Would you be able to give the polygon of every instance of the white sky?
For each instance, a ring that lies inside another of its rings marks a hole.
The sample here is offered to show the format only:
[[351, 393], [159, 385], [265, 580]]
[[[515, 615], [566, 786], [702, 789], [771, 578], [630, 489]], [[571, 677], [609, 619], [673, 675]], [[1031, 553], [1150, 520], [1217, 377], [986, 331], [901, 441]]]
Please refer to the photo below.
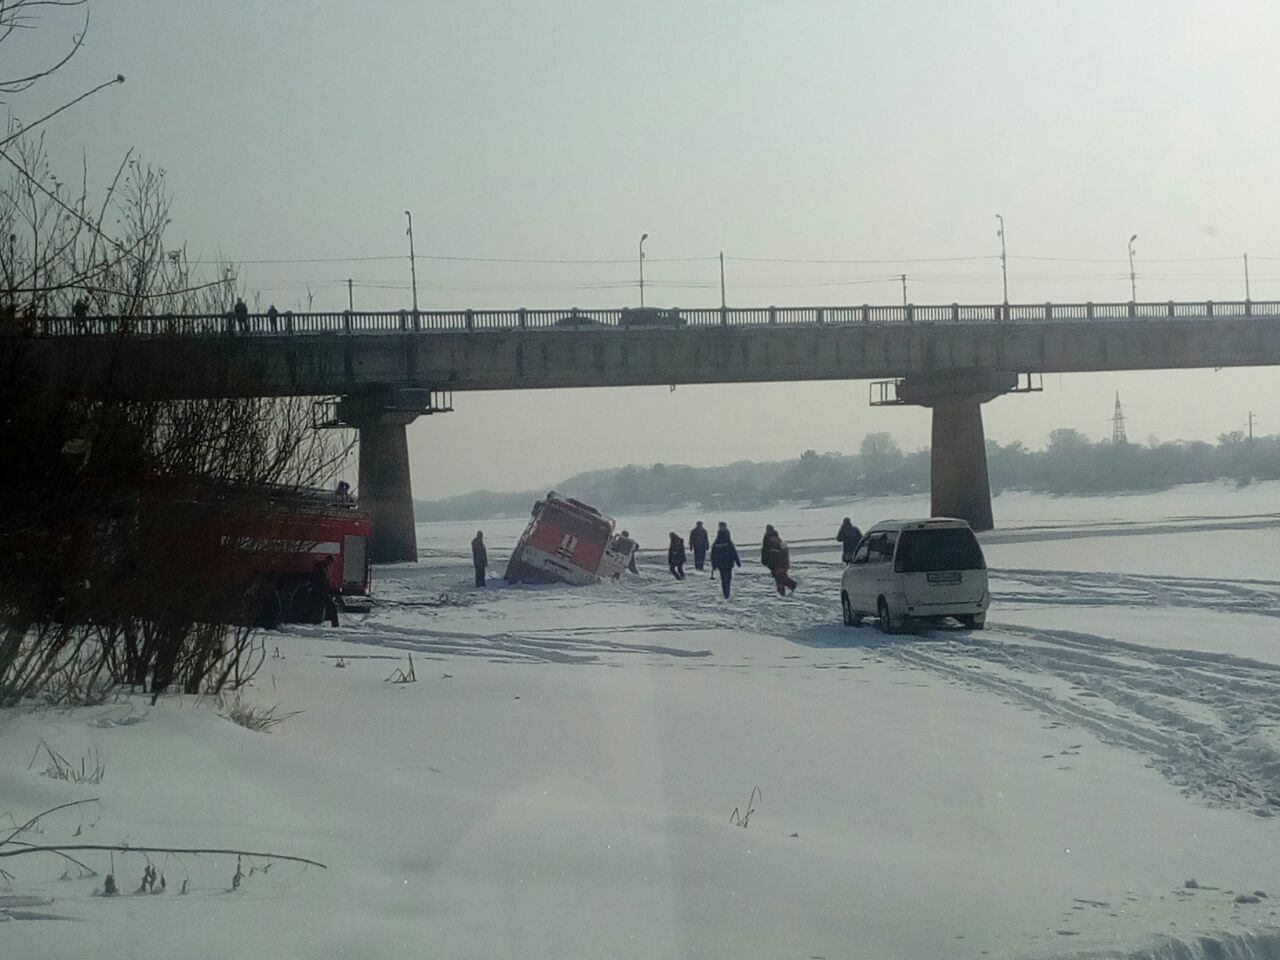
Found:
[[[93, 0], [88, 46], [72, 65], [12, 108], [28, 118], [118, 71], [129, 78], [51, 125], [51, 144], [73, 163], [84, 148], [94, 171], [106, 173], [129, 146], [168, 172], [175, 199], [171, 239], [199, 255], [245, 261], [401, 256], [400, 260], [245, 265], [246, 288], [284, 309], [306, 303], [308, 283], [317, 309], [341, 309], [353, 276], [357, 309], [409, 306], [403, 210], [413, 209], [420, 256], [623, 261], [619, 263], [521, 264], [426, 260], [418, 268], [421, 307], [610, 306], [636, 302], [635, 243], [647, 231], [647, 302], [666, 306], [719, 303], [715, 257], [780, 259], [987, 258], [900, 264], [728, 263], [730, 304], [901, 302], [901, 272], [914, 302], [997, 302], [1001, 296], [995, 213], [1007, 220], [1012, 301], [1128, 299], [1127, 237], [1136, 232], [1139, 298], [1241, 298], [1243, 250], [1250, 251], [1253, 299], [1280, 298], [1275, 53], [1280, 47], [1280, 7], [1270, 2], [878, 3], [726, 2], [410, 2]], [[545, 485], [581, 469], [658, 461], [703, 464], [793, 456], [806, 449], [854, 451], [866, 431], [891, 429], [908, 448], [928, 443], [928, 411], [868, 409], [864, 382], [457, 396], [458, 411], [410, 427], [417, 496]], [[1261, 432], [1280, 432], [1280, 377], [1265, 370], [1051, 376], [1042, 395], [1006, 397], [986, 407], [988, 436], [1039, 445], [1057, 425], [1107, 435], [1114, 390], [1121, 391], [1133, 439], [1209, 438], [1241, 426], [1252, 408]], [[70, 34], [72, 25], [52, 22], [42, 41]]]

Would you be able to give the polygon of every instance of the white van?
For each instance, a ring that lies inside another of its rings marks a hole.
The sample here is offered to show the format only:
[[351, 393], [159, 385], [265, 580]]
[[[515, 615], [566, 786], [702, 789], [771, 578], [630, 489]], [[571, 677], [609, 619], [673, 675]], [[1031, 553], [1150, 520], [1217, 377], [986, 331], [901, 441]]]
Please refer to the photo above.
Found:
[[908, 621], [955, 617], [964, 627], [983, 629], [989, 602], [987, 565], [977, 539], [965, 520], [949, 518], [927, 518], [923, 519], [882, 521], [869, 529], [859, 543], [842, 577], [841, 602], [844, 624], [857, 627], [865, 616], [874, 616], [884, 633], [899, 633]]

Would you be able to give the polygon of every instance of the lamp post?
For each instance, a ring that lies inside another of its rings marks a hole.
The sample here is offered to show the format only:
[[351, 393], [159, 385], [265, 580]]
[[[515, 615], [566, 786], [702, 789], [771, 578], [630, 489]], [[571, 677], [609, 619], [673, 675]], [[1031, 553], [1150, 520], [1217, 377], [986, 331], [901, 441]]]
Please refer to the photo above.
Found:
[[416, 261], [414, 249], [414, 241], [411, 211], [405, 210], [405, 214], [408, 222], [407, 233], [409, 241], [409, 255], [411, 271], [412, 303], [413, 314], [416, 322], [419, 312], [416, 279]]
[[644, 261], [645, 257], [644, 250], [644, 242], [648, 237], [648, 233], [643, 233], [639, 240], [639, 292], [640, 306], [644, 307]]
[[995, 215], [999, 223], [997, 234], [1001, 242], [1001, 259], [1003, 291], [1003, 303], [1006, 308], [1009, 303], [1007, 276], [1007, 256], [1004, 221], [1002, 214]]
[[1247, 306], [1251, 301], [1248, 256], [1247, 252], [1243, 253], [1244, 271], [1245, 295], [1245, 301]]
[[1134, 244], [1137, 238], [1137, 234], [1133, 234], [1129, 239], [1128, 252], [1130, 267], [1131, 293], [1131, 303], [1136, 303], [1136, 276], [1134, 264], [1135, 251]]

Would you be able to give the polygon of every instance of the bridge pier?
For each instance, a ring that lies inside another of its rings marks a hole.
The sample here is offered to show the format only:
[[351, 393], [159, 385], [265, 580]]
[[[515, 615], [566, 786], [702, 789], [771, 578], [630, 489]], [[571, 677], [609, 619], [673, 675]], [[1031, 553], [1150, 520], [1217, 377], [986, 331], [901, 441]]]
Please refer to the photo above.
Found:
[[373, 526], [370, 545], [370, 560], [376, 563], [418, 560], [406, 427], [415, 416], [403, 416], [390, 422], [353, 422], [358, 431], [359, 457], [358, 493], [361, 507], [371, 515]]
[[981, 405], [1014, 388], [1017, 383], [1016, 374], [980, 369], [952, 371], [908, 377], [897, 384], [897, 396], [902, 402], [929, 407], [932, 411], [931, 459], [931, 515], [964, 518], [976, 532], [993, 529], [994, 523]]
[[371, 515], [373, 527], [370, 545], [370, 560], [376, 563], [416, 561], [418, 557], [406, 427], [419, 416], [452, 411], [451, 395], [427, 389], [380, 387], [366, 393], [343, 397], [338, 403], [330, 426], [346, 426], [358, 430], [359, 460], [357, 493], [361, 507]]

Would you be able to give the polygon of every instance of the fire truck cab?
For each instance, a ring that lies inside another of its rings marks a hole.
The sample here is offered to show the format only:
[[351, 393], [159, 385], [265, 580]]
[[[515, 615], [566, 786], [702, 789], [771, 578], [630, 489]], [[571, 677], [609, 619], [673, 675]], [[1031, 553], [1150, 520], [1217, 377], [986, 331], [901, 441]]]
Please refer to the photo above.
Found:
[[630, 560], [631, 550], [621, 551], [614, 546], [614, 520], [594, 508], [575, 499], [558, 497], [553, 491], [533, 505], [531, 519], [510, 558], [504, 579], [511, 583], [541, 583], [560, 582], [578, 585], [594, 583], [603, 578], [618, 577]]

